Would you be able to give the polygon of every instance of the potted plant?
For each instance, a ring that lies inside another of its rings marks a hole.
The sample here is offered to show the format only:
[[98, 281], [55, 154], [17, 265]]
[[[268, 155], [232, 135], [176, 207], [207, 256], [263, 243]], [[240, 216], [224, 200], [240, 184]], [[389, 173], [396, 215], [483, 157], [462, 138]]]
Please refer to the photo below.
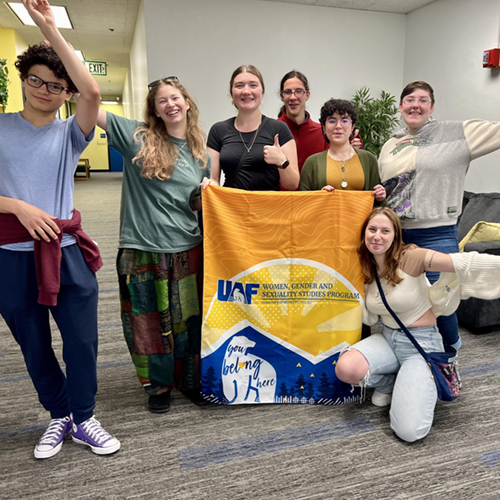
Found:
[[8, 68], [6, 59], [0, 59], [0, 107], [4, 110], [7, 105], [8, 99], [8, 86], [9, 82], [8, 77]]
[[392, 95], [382, 90], [380, 99], [370, 97], [370, 88], [364, 87], [357, 91], [352, 100], [356, 106], [358, 111], [358, 120], [356, 125], [363, 140], [363, 148], [371, 152], [378, 157], [383, 144], [389, 139], [394, 129], [399, 124], [398, 113], [398, 109], [396, 105], [396, 98]]

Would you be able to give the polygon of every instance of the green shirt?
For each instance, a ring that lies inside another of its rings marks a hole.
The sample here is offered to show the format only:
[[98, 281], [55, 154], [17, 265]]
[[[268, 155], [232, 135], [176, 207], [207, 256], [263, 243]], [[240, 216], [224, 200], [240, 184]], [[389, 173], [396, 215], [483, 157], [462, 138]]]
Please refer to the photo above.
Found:
[[117, 116], [107, 112], [107, 129], [109, 144], [121, 153], [124, 159], [124, 170], [121, 201], [119, 248], [130, 248], [161, 253], [176, 253], [191, 249], [201, 243], [202, 238], [198, 223], [197, 213], [190, 208], [190, 201], [200, 193], [200, 183], [205, 176], [210, 177], [210, 159], [208, 155], [208, 168], [202, 170], [199, 162], [194, 159], [185, 140], [169, 137], [181, 151], [172, 177], [168, 180], [150, 179], [140, 176], [141, 166], [131, 162], [142, 146], [133, 139], [135, 131], [141, 124], [136, 121]]

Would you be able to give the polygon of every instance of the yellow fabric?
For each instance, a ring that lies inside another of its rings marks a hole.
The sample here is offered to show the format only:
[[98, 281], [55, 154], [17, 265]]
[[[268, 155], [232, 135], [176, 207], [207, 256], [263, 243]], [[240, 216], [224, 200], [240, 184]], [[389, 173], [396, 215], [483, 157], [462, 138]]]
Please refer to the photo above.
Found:
[[253, 192], [210, 186], [203, 192], [204, 240], [204, 318], [202, 332], [201, 372], [202, 392], [208, 400], [223, 404], [274, 403], [344, 404], [360, 399], [350, 386], [338, 382], [335, 373], [336, 360], [342, 349], [360, 340], [364, 299], [364, 280], [357, 252], [362, 226], [373, 205], [373, 193], [365, 191]]
[[459, 245], [459, 251], [463, 252], [466, 244], [471, 243], [494, 241], [500, 241], [500, 223], [495, 223], [480, 221], [474, 225], [468, 233], [462, 240]]

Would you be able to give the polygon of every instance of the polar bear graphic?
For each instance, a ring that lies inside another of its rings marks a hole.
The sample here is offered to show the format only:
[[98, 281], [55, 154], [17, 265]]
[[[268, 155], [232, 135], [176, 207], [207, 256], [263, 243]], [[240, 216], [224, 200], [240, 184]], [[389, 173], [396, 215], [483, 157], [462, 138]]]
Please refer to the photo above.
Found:
[[276, 372], [272, 365], [267, 361], [253, 354], [249, 354], [247, 351], [255, 346], [255, 342], [250, 340], [244, 336], [234, 336], [231, 340], [228, 346], [223, 360], [222, 371], [223, 393], [229, 404], [246, 403], [270, 403], [274, 402], [276, 387], [277, 383]]
[[233, 302], [244, 303], [246, 303], [245, 297], [239, 289], [235, 288], [233, 291]]

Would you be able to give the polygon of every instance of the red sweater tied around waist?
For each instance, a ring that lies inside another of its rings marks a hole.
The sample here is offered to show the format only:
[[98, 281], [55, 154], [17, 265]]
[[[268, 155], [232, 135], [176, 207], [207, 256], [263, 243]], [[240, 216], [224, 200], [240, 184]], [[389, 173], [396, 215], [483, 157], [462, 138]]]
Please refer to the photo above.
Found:
[[67, 220], [54, 219], [61, 232], [57, 235], [57, 239], [47, 242], [43, 240], [34, 240], [26, 229], [15, 215], [0, 213], [0, 246], [10, 244], [30, 241], [34, 241], [34, 253], [38, 286], [39, 294], [38, 303], [49, 306], [57, 306], [57, 298], [60, 288], [60, 272], [62, 256], [61, 244], [63, 233], [74, 236], [86, 262], [90, 269], [95, 273], [102, 267], [102, 261], [98, 247], [89, 236], [84, 233], [81, 227], [81, 213], [74, 208], [72, 218]]

